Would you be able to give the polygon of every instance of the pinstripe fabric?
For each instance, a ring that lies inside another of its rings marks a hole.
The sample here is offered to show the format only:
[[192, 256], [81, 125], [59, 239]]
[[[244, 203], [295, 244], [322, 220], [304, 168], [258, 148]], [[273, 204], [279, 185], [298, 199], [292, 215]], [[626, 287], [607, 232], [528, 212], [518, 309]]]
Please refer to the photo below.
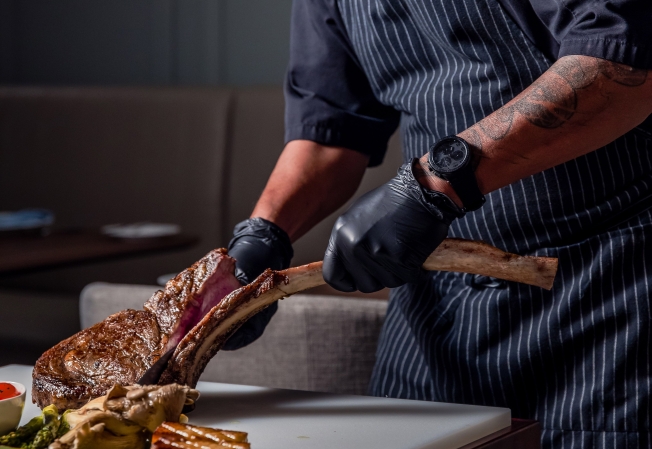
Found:
[[[485, 207], [452, 224], [449, 236], [483, 240], [512, 252], [560, 257], [560, 270], [552, 292], [507, 282], [495, 288], [474, 284], [470, 275], [437, 273], [420, 283], [393, 289], [369, 392], [384, 396], [505, 406], [511, 408], [514, 416], [538, 419], [543, 424], [543, 446], [549, 448], [652, 448], [650, 430], [652, 370], [650, 366], [652, 265], [652, 213], [646, 206], [652, 203], [652, 136], [637, 128], [602, 149], [489, 194]], [[405, 160], [422, 155], [436, 139], [462, 131], [517, 95], [552, 64], [530, 43], [494, 0], [339, 0], [339, 8], [351, 42], [379, 101], [401, 110]]]

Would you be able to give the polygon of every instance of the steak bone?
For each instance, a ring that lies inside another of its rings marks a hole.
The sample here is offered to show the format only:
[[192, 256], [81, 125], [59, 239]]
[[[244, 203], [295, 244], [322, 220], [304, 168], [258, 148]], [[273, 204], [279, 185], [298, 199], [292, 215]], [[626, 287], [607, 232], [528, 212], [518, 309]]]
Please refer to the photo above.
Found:
[[[169, 383], [173, 382], [195, 386], [201, 374], [210, 360], [237, 329], [251, 317], [274, 302], [290, 295], [325, 284], [322, 274], [323, 261], [279, 271], [267, 270], [249, 285], [239, 288], [228, 295], [201, 320], [179, 343], [166, 370], [161, 377], [160, 383]], [[458, 239], [446, 239], [428, 258], [423, 266], [426, 270], [457, 271], [499, 278], [528, 284], [550, 289], [553, 285], [558, 263], [556, 258], [524, 256], [507, 253], [483, 242]]]

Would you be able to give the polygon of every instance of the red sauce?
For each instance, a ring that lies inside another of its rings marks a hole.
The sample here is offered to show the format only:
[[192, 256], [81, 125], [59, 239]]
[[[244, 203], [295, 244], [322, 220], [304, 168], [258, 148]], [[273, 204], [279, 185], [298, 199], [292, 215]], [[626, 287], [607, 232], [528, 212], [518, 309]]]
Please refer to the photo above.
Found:
[[19, 396], [20, 394], [18, 391], [12, 384], [4, 382], [0, 382], [0, 400], [7, 399]]

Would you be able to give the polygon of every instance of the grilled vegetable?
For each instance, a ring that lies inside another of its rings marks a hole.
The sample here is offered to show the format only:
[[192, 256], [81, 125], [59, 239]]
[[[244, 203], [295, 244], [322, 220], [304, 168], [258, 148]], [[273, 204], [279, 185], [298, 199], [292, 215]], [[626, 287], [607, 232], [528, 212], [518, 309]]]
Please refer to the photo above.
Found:
[[[73, 430], [62, 437], [50, 445], [50, 449], [61, 449], [65, 448], [84, 449], [142, 449], [146, 448], [149, 434], [141, 429], [136, 432], [125, 435], [116, 435], [107, 429], [105, 423], [101, 422], [94, 424], [88, 421], [82, 423]], [[96, 414], [95, 419], [100, 417]]]
[[43, 426], [36, 434], [33, 440], [30, 444], [21, 446], [27, 449], [45, 449], [49, 444], [55, 440], [60, 423], [58, 410], [53, 404], [43, 409]]
[[241, 449], [251, 449], [247, 439], [247, 433], [243, 432], [209, 428], [172, 422], [163, 422], [152, 436], [152, 449], [193, 449], [197, 448], [208, 449], [220, 449], [224, 448]]
[[57, 433], [56, 438], [59, 438], [71, 430], [72, 426], [69, 424], [68, 417], [70, 414], [74, 412], [74, 410], [67, 410], [61, 415], [60, 420], [60, 424]]
[[175, 384], [161, 386], [126, 386], [114, 385], [105, 396], [95, 399], [78, 410], [67, 411], [62, 418], [62, 425], [71, 429], [51, 444], [48, 449], [139, 449], [147, 447], [148, 441], [152, 431], [165, 420], [178, 420], [184, 404], [193, 403], [198, 397], [199, 393], [195, 390]]

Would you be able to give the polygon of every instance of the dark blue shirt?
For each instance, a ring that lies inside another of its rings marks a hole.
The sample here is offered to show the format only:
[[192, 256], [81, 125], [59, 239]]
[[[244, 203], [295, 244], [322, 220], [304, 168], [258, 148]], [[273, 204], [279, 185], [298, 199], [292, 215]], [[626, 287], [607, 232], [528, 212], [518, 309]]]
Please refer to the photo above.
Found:
[[[558, 257], [560, 267], [551, 291], [510, 282], [489, 283], [475, 276], [452, 272], [432, 272], [421, 280], [392, 290], [369, 390], [375, 396], [509, 407], [516, 418], [538, 419], [542, 427], [542, 449], [652, 449], [651, 413], [652, 275], [652, 134], [638, 127], [593, 152], [525, 178], [487, 194], [486, 206], [452, 222], [448, 237], [483, 241], [515, 254]], [[497, 0], [296, 0], [294, 11], [292, 59], [288, 76], [288, 135], [343, 145], [371, 155], [372, 164], [381, 161], [386, 139], [400, 120], [404, 161], [422, 155], [437, 138], [460, 132], [510, 101], [547, 71], [564, 49], [580, 42], [577, 51], [607, 57], [631, 64], [651, 40], [645, 29], [636, 35], [623, 31], [616, 18], [607, 19], [603, 13], [574, 10], [573, 25], [557, 37], [559, 50], [546, 49], [545, 42], [536, 45]], [[638, 15], [649, 18], [650, 7], [639, 2], [604, 3], [607, 12], [627, 10], [621, 5], [636, 5]], [[557, 23], [547, 32], [554, 37], [560, 28]], [[596, 12], [603, 3], [592, 1], [590, 5]], [[562, 24], [570, 16], [563, 14], [556, 20]]]
[[[400, 119], [400, 112], [380, 102], [374, 94], [345, 30], [336, 0], [296, 0], [293, 7], [290, 60], [285, 85], [286, 107], [286, 141], [305, 139], [328, 145], [345, 147], [369, 155], [371, 167], [382, 162], [388, 139], [395, 130]], [[639, 68], [652, 69], [652, 0], [499, 0], [507, 13], [537, 48], [551, 61], [567, 55], [586, 55], [605, 59]]]
[[605, 59], [639, 68], [652, 69], [652, 34], [650, 24], [652, 20], [652, 2], [645, 0], [499, 0], [501, 4], [528, 37], [548, 58], [555, 60], [567, 55], [585, 55]]

